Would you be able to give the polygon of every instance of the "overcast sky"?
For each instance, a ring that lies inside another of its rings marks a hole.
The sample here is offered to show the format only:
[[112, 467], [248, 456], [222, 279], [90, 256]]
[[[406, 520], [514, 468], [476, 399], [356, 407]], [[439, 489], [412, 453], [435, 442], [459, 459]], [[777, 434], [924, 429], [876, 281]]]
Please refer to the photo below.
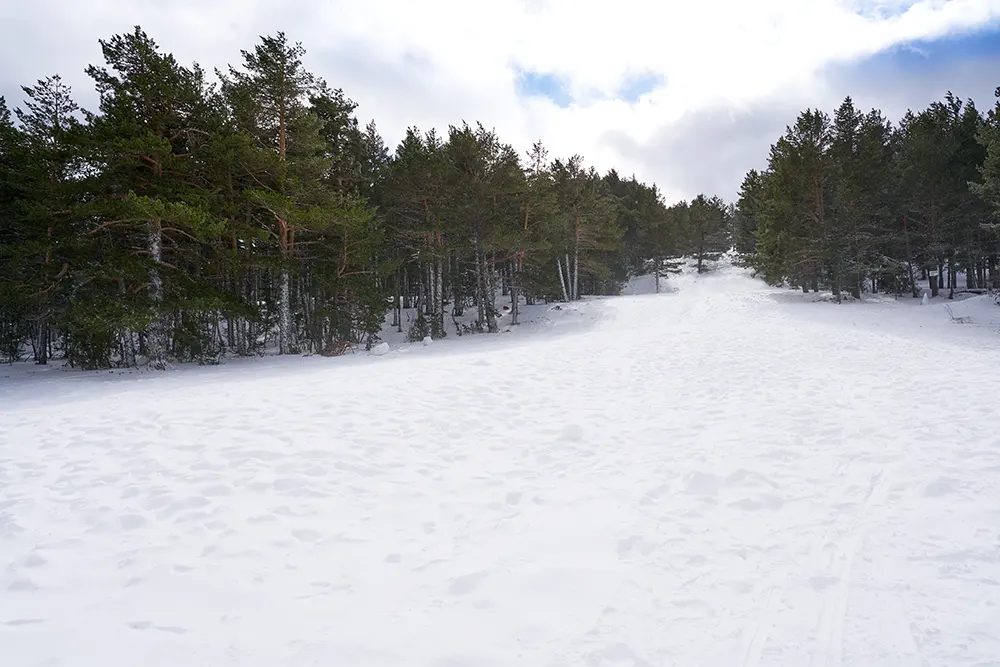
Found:
[[985, 109], [993, 106], [993, 89], [1000, 84], [1000, 0], [594, 0], [76, 0], [0, 0], [0, 92], [12, 107], [21, 103], [19, 86], [56, 72], [73, 86], [83, 107], [96, 107], [92, 84], [82, 71], [87, 64], [102, 62], [97, 39], [128, 31], [137, 23], [183, 63], [198, 62], [208, 70], [240, 61], [239, 50], [252, 48], [259, 36], [281, 30], [307, 48], [307, 67], [358, 102], [361, 123], [373, 118], [392, 147], [410, 124], [425, 129], [478, 119], [523, 152], [541, 138], [553, 157], [579, 153], [600, 170], [612, 168], [657, 183], [669, 202], [704, 192], [732, 199], [746, 170], [764, 165], [768, 147], [803, 108], [816, 106], [831, 112], [848, 93], [864, 108], [880, 107], [894, 120], [908, 108], [920, 108], [951, 91]]

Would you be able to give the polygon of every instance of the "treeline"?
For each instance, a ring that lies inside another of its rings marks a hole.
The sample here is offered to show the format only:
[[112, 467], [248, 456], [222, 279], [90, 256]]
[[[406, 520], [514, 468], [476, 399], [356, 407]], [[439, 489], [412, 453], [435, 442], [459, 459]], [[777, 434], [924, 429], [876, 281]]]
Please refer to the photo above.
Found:
[[[184, 66], [139, 29], [101, 42], [105, 63], [85, 68], [100, 98], [97, 111], [81, 110], [58, 75], [24, 88], [25, 102], [13, 111], [0, 99], [0, 360], [59, 358], [85, 369], [143, 365], [162, 369], [172, 361], [212, 363], [229, 354], [337, 352], [346, 344], [373, 344], [388, 321], [414, 339], [497, 330], [497, 303], [509, 297], [516, 323], [518, 304], [615, 293], [630, 275], [651, 270], [658, 276], [676, 269], [678, 257], [695, 254], [701, 262], [727, 249], [733, 208], [706, 196], [667, 208], [655, 186], [588, 168], [579, 156], [551, 160], [540, 142], [524, 157], [482, 125], [452, 125], [446, 135], [411, 128], [394, 152], [385, 145], [374, 124], [360, 125], [353, 101], [303, 67], [304, 49], [281, 34], [265, 37], [235, 65], [208, 76], [200, 66]], [[416, 315], [404, 324], [404, 308]]]
[[918, 281], [927, 279], [933, 297], [945, 289], [952, 298], [957, 289], [981, 291], [1000, 289], [1000, 217], [1000, 103], [984, 117], [970, 100], [964, 103], [949, 92], [946, 98], [917, 113], [909, 112], [894, 126], [877, 109], [863, 114], [848, 97], [831, 117], [820, 110], [806, 110], [771, 148], [765, 171], [749, 171], [742, 185], [734, 221], [734, 244], [771, 284], [787, 283], [808, 290], [831, 290], [839, 302], [845, 293], [859, 298], [862, 291], [920, 294]]

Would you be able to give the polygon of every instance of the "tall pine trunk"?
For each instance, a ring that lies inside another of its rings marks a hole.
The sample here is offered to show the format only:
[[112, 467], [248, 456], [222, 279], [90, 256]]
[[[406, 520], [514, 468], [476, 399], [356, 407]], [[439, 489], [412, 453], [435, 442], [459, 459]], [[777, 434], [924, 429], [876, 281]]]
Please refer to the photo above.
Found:
[[495, 312], [494, 295], [491, 272], [488, 265], [486, 255], [481, 249], [478, 234], [474, 238], [474, 248], [476, 264], [477, 287], [476, 287], [478, 307], [479, 323], [480, 329], [485, 325], [487, 332], [494, 333], [498, 331]]
[[511, 292], [512, 306], [512, 315], [511, 324], [515, 325], [519, 325], [519, 304], [521, 295], [523, 288], [524, 263], [525, 249], [521, 248], [512, 267], [512, 288]]
[[401, 284], [400, 273], [397, 269], [394, 279], [394, 289], [393, 326], [396, 326], [397, 332], [402, 333], [402, 305]]
[[499, 331], [496, 315], [495, 298], [495, 282], [494, 263], [488, 263], [486, 260], [486, 255], [484, 252], [482, 264], [484, 268], [483, 275], [483, 284], [484, 304], [486, 316], [487, 331], [490, 333], [495, 333]]
[[[561, 260], [558, 256], [557, 259], [557, 267], [560, 283], [562, 289], [564, 301], [569, 302], [569, 297], [566, 278], [564, 276]], [[568, 273], [568, 266], [567, 271]]]
[[47, 365], [48, 361], [49, 341], [48, 311], [47, 307], [43, 307], [43, 310], [39, 317], [38, 325], [37, 338], [38, 342], [35, 349], [35, 363], [39, 365]]
[[281, 267], [279, 275], [279, 296], [278, 300], [279, 320], [279, 354], [294, 354], [294, 340], [293, 321], [291, 307], [290, 273], [287, 267]]
[[436, 323], [438, 336], [442, 337], [446, 336], [444, 321], [444, 291], [443, 287], [444, 279], [443, 259], [439, 257], [436, 260], [436, 307], [437, 311], [436, 316]]
[[167, 326], [164, 318], [163, 305], [164, 298], [162, 278], [159, 267], [162, 263], [162, 226], [159, 218], [154, 218], [149, 221], [147, 239], [148, 251], [153, 262], [150, 272], [150, 287], [149, 292], [153, 310], [153, 318], [148, 328], [146, 345], [147, 359], [147, 365], [151, 368], [157, 370], [165, 370], [167, 366], [166, 358], [167, 338]]
[[904, 237], [909, 281], [911, 291], [913, 298], [919, 298], [919, 291], [914, 270], [913, 255], [910, 246], [908, 228], [908, 220], [904, 215]]
[[483, 268], [479, 249], [478, 236], [474, 241], [475, 265], [476, 284], [475, 293], [475, 299], [477, 306], [477, 321], [481, 327], [485, 320], [485, 311], [483, 283]]
[[573, 299], [578, 301], [579, 297], [579, 251], [580, 241], [578, 232], [575, 240], [573, 258]]

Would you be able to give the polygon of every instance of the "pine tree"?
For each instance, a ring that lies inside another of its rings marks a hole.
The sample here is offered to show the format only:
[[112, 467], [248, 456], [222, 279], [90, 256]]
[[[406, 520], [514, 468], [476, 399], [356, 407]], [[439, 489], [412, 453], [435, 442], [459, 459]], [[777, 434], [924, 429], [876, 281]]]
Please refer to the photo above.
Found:
[[16, 110], [31, 156], [31, 168], [23, 170], [22, 175], [31, 191], [31, 204], [25, 208], [22, 228], [26, 241], [15, 254], [15, 261], [27, 262], [25, 291], [30, 294], [33, 330], [32, 337], [35, 361], [39, 364], [47, 364], [51, 344], [50, 325], [59, 303], [66, 298], [71, 277], [71, 265], [76, 263], [73, 250], [77, 243], [77, 221], [74, 217], [74, 199], [78, 172], [81, 164], [81, 127], [75, 115], [79, 108], [73, 100], [70, 89], [56, 75], [39, 81], [34, 87], [24, 86], [26, 110]]
[[[207, 239], [221, 232], [221, 223], [208, 214], [194, 165], [208, 140], [203, 125], [211, 111], [202, 70], [180, 66], [172, 55], [162, 53], [156, 43], [138, 26], [132, 33], [100, 41], [107, 67], [89, 66], [86, 72], [95, 80], [100, 98], [100, 115], [89, 115], [93, 149], [88, 159], [100, 167], [91, 185], [98, 193], [86, 212], [96, 221], [88, 233], [114, 254], [116, 262], [100, 265], [86, 278], [98, 291], [91, 295], [103, 302], [100, 315], [74, 308], [68, 332], [78, 343], [70, 357], [88, 367], [109, 364], [108, 335], [129, 337], [129, 332], [139, 328], [143, 334], [142, 351], [150, 368], [166, 369], [170, 344], [170, 309], [182, 305], [191, 285], [179, 262], [189, 252], [199, 252], [198, 239]], [[134, 294], [136, 282], [143, 286], [146, 296], [122, 308], [122, 294]], [[130, 353], [123, 342], [123, 358]]]
[[[293, 312], [291, 276], [296, 250], [295, 233], [301, 230], [295, 216], [301, 209], [297, 200], [296, 184], [287, 164], [290, 143], [296, 142], [294, 135], [297, 128], [303, 132], [302, 143], [309, 145], [318, 145], [319, 126], [305, 121], [307, 97], [317, 89], [317, 81], [301, 62], [306, 50], [299, 44], [290, 44], [282, 31], [273, 36], [264, 36], [253, 51], [241, 51], [245, 72], [230, 66], [228, 77], [221, 75], [224, 90], [240, 128], [253, 134], [261, 147], [273, 153], [278, 163], [270, 169], [271, 178], [255, 191], [253, 198], [257, 205], [255, 218], [273, 239], [277, 247], [279, 257], [277, 310], [280, 354], [296, 353], [299, 349]], [[308, 154], [307, 148], [298, 154]]]
[[828, 150], [831, 139], [831, 124], [828, 116], [819, 110], [807, 110], [800, 115], [793, 126], [772, 146], [764, 188], [766, 192], [757, 231], [757, 254], [759, 267], [770, 282], [777, 283], [790, 278], [806, 291], [818, 289], [825, 269], [835, 249], [831, 243], [828, 203], [829, 177]]
[[592, 169], [584, 169], [581, 155], [576, 155], [566, 160], [556, 160], [553, 164], [553, 171], [559, 216], [562, 220], [562, 235], [552, 246], [557, 250], [556, 264], [565, 297], [571, 301], [580, 299], [580, 276], [581, 266], [590, 273], [599, 276], [608, 272], [608, 266], [601, 262], [592, 251], [614, 249], [619, 246], [622, 230], [617, 224], [617, 203], [607, 191], [599, 175]]
[[704, 273], [707, 269], [706, 263], [717, 261], [722, 254], [730, 248], [729, 230], [730, 224], [729, 215], [724, 202], [718, 197], [708, 198], [703, 194], [697, 196], [689, 205], [687, 220], [690, 227], [689, 235], [690, 251], [697, 263], [697, 273]]
[[764, 180], [764, 175], [752, 168], [743, 180], [738, 194], [732, 232], [734, 246], [737, 252], [751, 258], [756, 254], [757, 240], [756, 234], [759, 227], [764, 205], [763, 199], [765, 195]]

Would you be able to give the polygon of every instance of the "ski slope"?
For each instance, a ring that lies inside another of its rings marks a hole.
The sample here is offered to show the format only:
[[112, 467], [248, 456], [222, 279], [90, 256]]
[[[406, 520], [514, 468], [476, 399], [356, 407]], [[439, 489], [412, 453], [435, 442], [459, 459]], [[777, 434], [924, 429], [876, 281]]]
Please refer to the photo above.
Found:
[[733, 269], [708, 277], [670, 279], [674, 292], [586, 302], [573, 309], [575, 325], [396, 349], [385, 356], [267, 360], [154, 375], [79, 374], [0, 378], [0, 665], [85, 667], [270, 666], [756, 666], [1000, 665], [1000, 309], [983, 298], [953, 304], [953, 312], [971, 320], [955, 325], [941, 306], [887, 301], [837, 306], [762, 285]]

